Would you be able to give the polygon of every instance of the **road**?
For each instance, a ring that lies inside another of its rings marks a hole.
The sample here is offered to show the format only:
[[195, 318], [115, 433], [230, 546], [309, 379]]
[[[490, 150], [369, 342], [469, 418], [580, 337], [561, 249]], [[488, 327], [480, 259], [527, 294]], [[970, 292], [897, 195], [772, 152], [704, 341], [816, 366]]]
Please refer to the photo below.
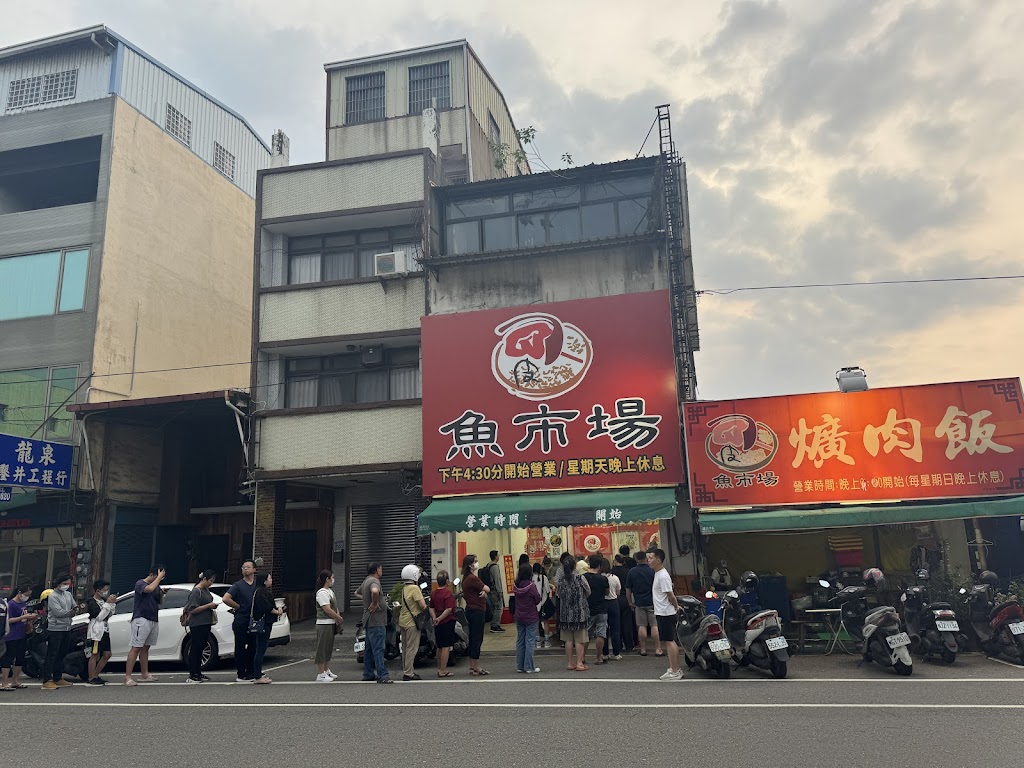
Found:
[[360, 671], [349, 654], [340, 653], [333, 665], [340, 681], [318, 685], [303, 643], [294, 643], [267, 659], [274, 685], [235, 684], [231, 670], [213, 672], [214, 683], [184, 685], [185, 674], [174, 666], [159, 670], [160, 682], [134, 688], [77, 686], [52, 692], [32, 688], [0, 696], [0, 715], [6, 732], [23, 738], [3, 740], [3, 764], [29, 768], [65, 764], [69, 751], [78, 765], [262, 766], [391, 765], [522, 767], [569, 762], [580, 767], [628, 764], [721, 766], [727, 768], [926, 765], [930, 767], [1021, 765], [1020, 724], [1024, 715], [1024, 669], [968, 654], [951, 667], [915, 662], [914, 676], [905, 679], [847, 656], [798, 656], [792, 661], [790, 678], [779, 682], [753, 670], [738, 670], [728, 682], [692, 672], [681, 682], [657, 682], [664, 661], [633, 656], [584, 673], [566, 671], [563, 655], [537, 656], [542, 672], [534, 678], [514, 673], [514, 657], [489, 655], [484, 661], [492, 676], [470, 679], [465, 661], [456, 667], [457, 678], [439, 681], [429, 668], [422, 669], [423, 681], [383, 686], [359, 681]]

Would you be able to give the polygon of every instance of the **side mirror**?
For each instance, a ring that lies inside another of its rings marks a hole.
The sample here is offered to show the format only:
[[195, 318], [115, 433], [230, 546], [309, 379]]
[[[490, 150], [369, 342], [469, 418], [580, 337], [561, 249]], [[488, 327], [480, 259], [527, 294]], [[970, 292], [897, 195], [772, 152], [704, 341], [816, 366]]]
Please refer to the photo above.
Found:
[[964, 595], [968, 594], [967, 593], [967, 589], [963, 587], [962, 586], [959, 590], [959, 594]]
[[426, 589], [428, 586], [427, 582], [421, 582], [419, 585], [420, 589]]
[[457, 586], [461, 584], [461, 580], [460, 578], [456, 578], [452, 581], [453, 586]]
[[717, 598], [717, 594], [713, 591], [708, 590], [705, 594], [705, 598], [708, 599], [713, 599]]
[[831, 586], [830, 582], [824, 579], [819, 579], [818, 583], [820, 587], [826, 588], [830, 588]]

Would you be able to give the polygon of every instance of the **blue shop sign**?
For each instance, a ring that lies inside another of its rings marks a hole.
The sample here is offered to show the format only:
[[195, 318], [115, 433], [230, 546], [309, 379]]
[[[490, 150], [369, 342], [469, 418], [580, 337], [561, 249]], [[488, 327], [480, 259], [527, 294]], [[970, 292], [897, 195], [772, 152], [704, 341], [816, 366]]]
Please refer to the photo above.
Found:
[[0, 433], [0, 485], [65, 490], [70, 489], [73, 454], [73, 447], [65, 444], [4, 434]]

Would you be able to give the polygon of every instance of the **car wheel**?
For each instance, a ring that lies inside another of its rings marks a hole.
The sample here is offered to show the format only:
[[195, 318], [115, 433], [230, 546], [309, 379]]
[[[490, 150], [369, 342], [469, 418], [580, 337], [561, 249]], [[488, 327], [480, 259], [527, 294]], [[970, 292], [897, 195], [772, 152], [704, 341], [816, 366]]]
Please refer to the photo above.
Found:
[[[201, 657], [201, 670], [205, 671], [213, 668], [217, 666], [219, 662], [219, 656], [217, 643], [212, 635], [208, 638], [206, 646], [203, 650]], [[187, 638], [183, 644], [182, 655], [182, 660], [187, 665], [191, 647], [191, 638]]]

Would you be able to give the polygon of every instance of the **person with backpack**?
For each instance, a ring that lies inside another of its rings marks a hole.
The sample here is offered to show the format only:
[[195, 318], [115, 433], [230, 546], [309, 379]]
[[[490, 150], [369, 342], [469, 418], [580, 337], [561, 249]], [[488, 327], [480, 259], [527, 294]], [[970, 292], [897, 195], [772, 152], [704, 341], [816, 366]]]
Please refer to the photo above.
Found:
[[504, 596], [502, 588], [503, 580], [502, 568], [499, 562], [499, 553], [496, 549], [489, 552], [490, 562], [480, 574], [480, 578], [489, 589], [488, 598], [488, 603], [491, 610], [490, 631], [495, 632], [505, 632], [501, 625], [503, 612], [505, 605]]
[[86, 604], [90, 620], [87, 631], [87, 638], [92, 645], [88, 660], [88, 684], [93, 685], [105, 685], [106, 681], [102, 679], [100, 675], [111, 656], [111, 647], [107, 621], [116, 608], [117, 595], [110, 592], [110, 582], [99, 578], [93, 583], [94, 594]]

